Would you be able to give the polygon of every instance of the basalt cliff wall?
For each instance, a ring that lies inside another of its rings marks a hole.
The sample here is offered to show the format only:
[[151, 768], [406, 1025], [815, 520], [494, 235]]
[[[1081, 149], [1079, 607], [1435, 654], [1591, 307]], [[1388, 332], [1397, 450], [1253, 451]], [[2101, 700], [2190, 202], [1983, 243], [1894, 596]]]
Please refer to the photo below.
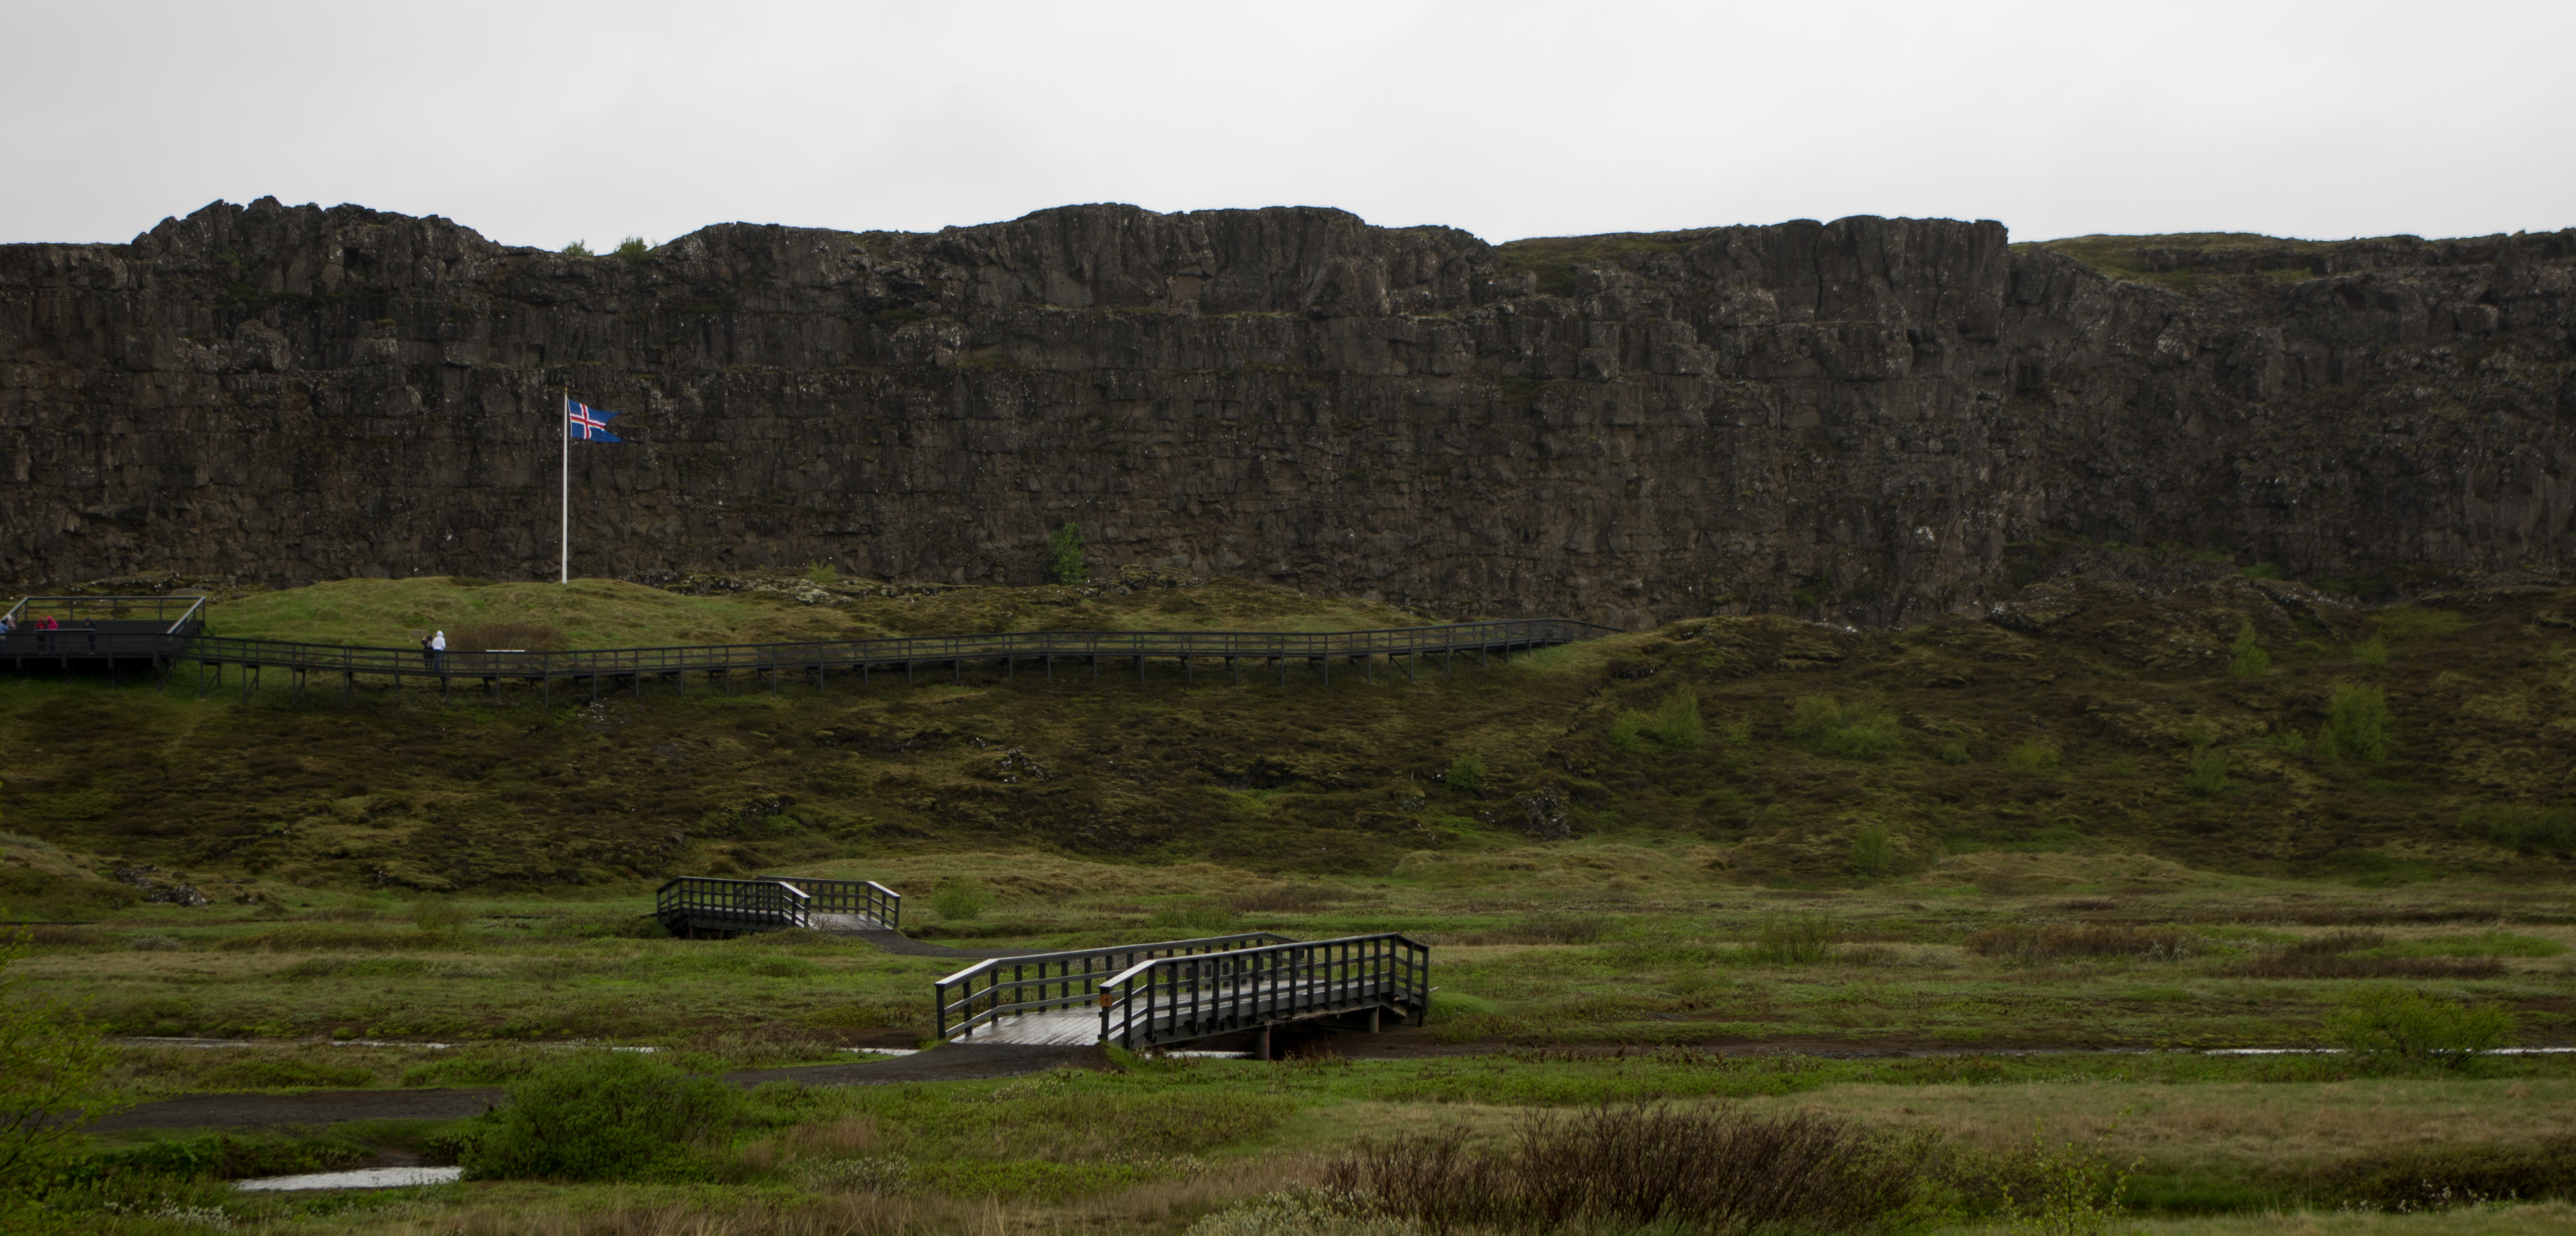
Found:
[[0, 246], [0, 584], [165, 572], [287, 582], [358, 575], [550, 576], [556, 567], [560, 392], [614, 411], [624, 444], [572, 447], [576, 572], [610, 576], [833, 563], [844, 575], [958, 582], [1039, 582], [1050, 528], [1079, 522], [1097, 564], [1266, 577], [1455, 616], [1560, 613], [1631, 626], [1705, 613], [1786, 610], [1871, 626], [1975, 607], [2011, 590], [2015, 545], [2074, 540], [2187, 546], [2370, 592], [2466, 575], [2563, 571], [2576, 495], [2576, 233], [2136, 254], [2148, 280], [2115, 280], [2057, 251], [2010, 245], [1999, 223], [1864, 218], [1498, 246], [1443, 227], [1380, 229], [1335, 209], [1287, 208], [1169, 214], [1090, 205], [927, 235], [716, 225], [630, 260], [498, 246], [450, 220], [262, 201], [169, 220], [127, 244]]

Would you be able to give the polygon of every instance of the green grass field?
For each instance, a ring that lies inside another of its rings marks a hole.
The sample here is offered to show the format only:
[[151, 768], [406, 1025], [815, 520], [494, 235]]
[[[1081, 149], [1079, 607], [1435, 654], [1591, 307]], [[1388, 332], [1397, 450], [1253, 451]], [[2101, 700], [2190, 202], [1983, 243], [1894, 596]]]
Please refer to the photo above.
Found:
[[[1639, 1102], [1758, 1121], [1816, 1114], [1871, 1146], [1904, 1147], [1921, 1196], [1879, 1230], [2020, 1232], [2048, 1220], [1998, 1192], [2088, 1165], [2127, 1172], [2120, 1232], [2509, 1234], [2567, 1229], [2566, 1186], [2545, 1167], [2576, 1144], [2576, 1056], [2223, 1055], [2210, 1050], [2368, 1044], [2361, 1011], [2391, 1005], [2508, 1017], [2500, 1043], [2576, 1044], [2576, 829], [2556, 794], [2576, 761], [2561, 593], [2524, 590], [2372, 612], [2274, 605], [2249, 582], [2172, 598], [2062, 597], [2026, 630], [1966, 621], [1867, 635], [1774, 618], [1700, 620], [1446, 673], [1185, 684], [1174, 667], [930, 681], [562, 702], [364, 685], [356, 703], [195, 695], [185, 667], [168, 688], [0, 676], [0, 909], [40, 924], [11, 976], [125, 1036], [249, 1039], [254, 1047], [130, 1046], [109, 1080], [123, 1098], [511, 1084], [580, 1043], [645, 1047], [691, 1071], [844, 1062], [930, 1034], [929, 980], [963, 965], [806, 933], [675, 941], [644, 916], [667, 875], [786, 871], [880, 880], [907, 895], [906, 924], [927, 940], [1044, 949], [1259, 928], [1306, 938], [1400, 930], [1434, 947], [1432, 1019], [1371, 1038], [1298, 1039], [1292, 1062], [1136, 1061], [1007, 1081], [759, 1091], [741, 1117], [690, 1142], [685, 1164], [615, 1182], [480, 1181], [386, 1194], [239, 1196], [213, 1172], [112, 1165], [205, 1160], [193, 1130], [105, 1136], [88, 1149], [100, 1180], [55, 1194], [64, 1230], [486, 1233], [1418, 1231], [1403, 1214], [1272, 1222], [1280, 1189], [1323, 1183], [1369, 1149], [1458, 1129], [1466, 1147], [1507, 1147], [1535, 1118]], [[396, 645], [424, 626], [557, 647], [1041, 627], [1314, 629], [1420, 623], [1422, 617], [1242, 583], [1073, 589], [893, 589], [777, 578], [695, 595], [622, 584], [359, 581], [221, 600], [220, 634]], [[382, 1122], [238, 1138], [210, 1162], [329, 1165], [380, 1153], [438, 1156], [467, 1126]], [[962, 883], [985, 893], [974, 913], [942, 918], [930, 893]], [[209, 905], [146, 901], [186, 885]]]

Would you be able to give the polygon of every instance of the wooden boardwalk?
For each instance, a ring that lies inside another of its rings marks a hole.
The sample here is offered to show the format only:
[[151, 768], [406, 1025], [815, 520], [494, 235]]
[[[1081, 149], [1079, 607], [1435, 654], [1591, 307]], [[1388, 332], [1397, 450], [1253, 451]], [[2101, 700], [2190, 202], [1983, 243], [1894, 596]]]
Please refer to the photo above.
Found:
[[1429, 949], [1396, 933], [1295, 942], [1269, 933], [1234, 936], [995, 959], [954, 974], [934, 985], [941, 1039], [1029, 1044], [1113, 1043], [1133, 1049], [1324, 1018], [1358, 1018], [1373, 1032], [1387, 1018], [1420, 1024], [1428, 1009]]
[[1333, 632], [1045, 631], [796, 643], [688, 646], [544, 652], [425, 652], [417, 648], [356, 647], [220, 637], [204, 632], [201, 598], [25, 598], [8, 612], [19, 617], [72, 614], [62, 630], [0, 636], [0, 662], [22, 672], [104, 665], [112, 676], [125, 665], [166, 684], [182, 665], [194, 665], [200, 699], [231, 670], [244, 702], [267, 669], [281, 671], [299, 702], [312, 675], [336, 676], [344, 704], [359, 682], [435, 681], [444, 698], [460, 679], [498, 699], [503, 681], [530, 684], [544, 703], [558, 684], [642, 695], [648, 681], [683, 693], [692, 674], [720, 693], [733, 691], [738, 676], [777, 694], [791, 680], [828, 692], [836, 674], [868, 686], [874, 675], [900, 672], [910, 684], [924, 667], [947, 670], [959, 682], [968, 663], [992, 664], [1009, 680], [1023, 667], [1052, 678], [1059, 667], [1084, 670], [1096, 681], [1104, 666], [1129, 666], [1141, 681], [1154, 660], [1188, 683], [1200, 672], [1224, 673], [1240, 686], [1247, 664], [1270, 673], [1284, 687], [1295, 664], [1327, 683], [1338, 661], [1372, 682], [1380, 669], [1412, 678], [1427, 667], [1448, 673], [1461, 655], [1477, 660], [1612, 635], [1613, 628], [1566, 619], [1516, 619], [1425, 627]]

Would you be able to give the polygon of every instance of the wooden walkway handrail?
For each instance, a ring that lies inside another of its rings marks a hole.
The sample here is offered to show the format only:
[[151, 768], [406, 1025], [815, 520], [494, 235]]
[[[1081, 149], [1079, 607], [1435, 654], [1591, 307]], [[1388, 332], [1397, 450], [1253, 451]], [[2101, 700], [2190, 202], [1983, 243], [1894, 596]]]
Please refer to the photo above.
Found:
[[937, 1035], [942, 1039], [970, 1037], [976, 1030], [1005, 1017], [1091, 1003], [1101, 980], [1150, 958], [1209, 954], [1288, 941], [1286, 936], [1264, 931], [1221, 936], [1033, 954], [985, 960], [934, 982]]
[[358, 676], [437, 679], [444, 691], [458, 678], [494, 684], [503, 679], [541, 683], [549, 695], [555, 680], [588, 681], [595, 696], [601, 679], [627, 679], [638, 696], [647, 677], [663, 677], [682, 690], [688, 673], [706, 673], [729, 685], [735, 671], [766, 677], [773, 693], [787, 676], [807, 677], [826, 690], [833, 671], [903, 670], [909, 681], [921, 664], [946, 665], [957, 679], [968, 661], [998, 661], [1012, 677], [1023, 662], [1041, 663], [1050, 677], [1059, 660], [1085, 664], [1096, 679], [1102, 661], [1132, 661], [1140, 678], [1149, 659], [1175, 660], [1192, 680], [1202, 662], [1222, 662], [1240, 684], [1242, 661], [1270, 662], [1284, 686], [1289, 662], [1311, 662], [1329, 682], [1333, 660], [1355, 660], [1370, 679], [1378, 662], [1401, 663], [1409, 678], [1424, 655], [1440, 656], [1443, 669], [1460, 653], [1482, 658], [1598, 638], [1616, 629], [1568, 619], [1509, 619], [1426, 627], [1323, 632], [1117, 631], [1043, 631], [786, 643], [676, 646], [562, 651], [445, 651], [245, 639], [202, 634], [193, 615], [161, 634], [119, 622], [114, 629], [19, 632], [0, 638], [0, 662], [13, 661], [20, 671], [52, 663], [149, 661], [164, 682], [180, 662], [197, 662], [202, 698], [206, 667], [240, 669], [245, 699], [258, 669], [292, 671], [298, 697], [307, 673], [339, 673], [345, 700]]
[[1323, 1016], [1367, 1012], [1372, 1031], [1385, 1010], [1420, 1025], [1428, 1012], [1429, 948], [1396, 932], [1316, 941], [1289, 942], [1210, 954], [1145, 959], [1097, 984], [1101, 1041], [1132, 1049]]

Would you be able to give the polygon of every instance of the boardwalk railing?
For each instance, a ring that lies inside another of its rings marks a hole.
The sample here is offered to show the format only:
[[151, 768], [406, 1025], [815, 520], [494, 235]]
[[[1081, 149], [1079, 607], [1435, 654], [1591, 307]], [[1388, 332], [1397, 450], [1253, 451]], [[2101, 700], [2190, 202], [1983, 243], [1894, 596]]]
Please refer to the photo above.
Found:
[[11, 627], [24, 628], [48, 616], [67, 629], [94, 622], [102, 632], [179, 636], [189, 635], [201, 628], [206, 598], [199, 596], [26, 596], [0, 615]]
[[1397, 933], [1305, 942], [1290, 942], [1195, 955], [1159, 957], [1141, 961], [1097, 984], [1101, 1040], [1132, 1049], [1332, 1014], [1367, 1012], [1374, 1031], [1378, 1014], [1389, 1010], [1419, 1025], [1427, 1011], [1429, 995], [1429, 949]]
[[799, 876], [766, 875], [756, 878], [788, 885], [806, 894], [809, 913], [814, 916], [835, 915], [854, 916], [863, 920], [865, 926], [890, 930], [900, 929], [901, 895], [875, 881], [851, 881]]
[[[555, 681], [588, 682], [595, 697], [602, 681], [623, 682], [640, 696], [647, 678], [660, 678], [685, 691], [685, 674], [701, 673], [729, 692], [736, 672], [766, 680], [774, 694], [792, 676], [827, 690], [833, 673], [857, 671], [864, 686], [873, 673], [900, 670], [912, 681], [921, 666], [947, 666], [956, 680], [967, 662], [996, 662], [1010, 678], [1024, 662], [1051, 677], [1060, 661], [1085, 666], [1095, 680], [1103, 663], [1131, 663], [1140, 679], [1150, 658], [1175, 662], [1191, 681], [1202, 664], [1221, 664], [1239, 685], [1245, 661], [1267, 664], [1284, 686], [1291, 663], [1304, 662], [1328, 682], [1334, 661], [1355, 662], [1370, 680], [1381, 663], [1413, 676], [1429, 656], [1447, 671], [1460, 653], [1484, 658], [1614, 634], [1613, 628], [1565, 619], [1519, 619], [1425, 627], [1332, 632], [1049, 631], [796, 643], [713, 645], [566, 651], [429, 651], [417, 648], [345, 646], [202, 635], [201, 609], [157, 631], [132, 627], [29, 632], [0, 637], [0, 658], [24, 672], [31, 661], [148, 661], [164, 676], [181, 661], [197, 663], [200, 697], [210, 668], [218, 686], [225, 666], [238, 670], [245, 699], [261, 668], [289, 670], [298, 699], [308, 673], [338, 673], [345, 701], [360, 674], [379, 679], [433, 678], [446, 690], [458, 678], [496, 686], [503, 679], [538, 683], [548, 699]], [[194, 601], [198, 598], [28, 598], [12, 611], [49, 612], [34, 602], [74, 601], [91, 608], [121, 603]]]
[[710, 930], [732, 933], [811, 926], [811, 897], [800, 889], [774, 879], [729, 879], [710, 877], [676, 877], [659, 888], [655, 916], [676, 934]]
[[936, 981], [934, 988], [938, 1036], [943, 1040], [967, 1038], [1003, 1019], [1091, 1005], [1104, 981], [1155, 959], [1218, 954], [1286, 941], [1286, 937], [1268, 931], [1234, 935], [1029, 955], [988, 960]]

